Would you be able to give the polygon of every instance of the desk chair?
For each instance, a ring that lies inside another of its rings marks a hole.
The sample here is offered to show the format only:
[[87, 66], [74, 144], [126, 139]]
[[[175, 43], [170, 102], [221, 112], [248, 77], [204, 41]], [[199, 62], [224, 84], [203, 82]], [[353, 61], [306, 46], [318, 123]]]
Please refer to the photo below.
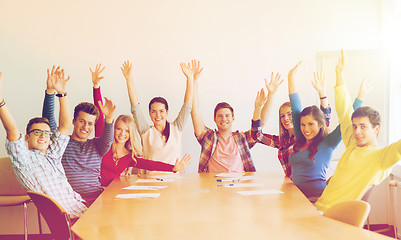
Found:
[[324, 212], [323, 216], [327, 217], [353, 225], [357, 227], [362, 228], [366, 220], [370, 210], [370, 206], [368, 203], [361, 200], [350, 200], [348, 201], [341, 202], [331, 207], [325, 212]]
[[30, 198], [17, 180], [12, 166], [11, 160], [7, 157], [3, 158], [0, 158], [0, 207], [14, 206], [23, 205], [24, 213], [24, 234], [25, 240], [29, 239], [28, 238], [27, 221], [27, 205], [31, 200]]
[[30, 197], [37, 208], [44, 218], [50, 230], [52, 235], [55, 240], [71, 240], [75, 239], [74, 235], [71, 229], [71, 222], [69, 216], [62, 206], [55, 201], [51, 198], [44, 194], [36, 192], [31, 191], [27, 191]]

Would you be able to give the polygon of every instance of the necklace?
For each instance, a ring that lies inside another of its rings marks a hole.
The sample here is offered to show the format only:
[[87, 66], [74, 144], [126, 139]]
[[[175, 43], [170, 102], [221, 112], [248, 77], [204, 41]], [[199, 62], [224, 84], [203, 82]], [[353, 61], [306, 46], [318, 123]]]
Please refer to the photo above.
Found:
[[120, 159], [118, 157], [114, 157], [113, 155], [113, 158], [115, 166], [117, 166], [119, 162]]

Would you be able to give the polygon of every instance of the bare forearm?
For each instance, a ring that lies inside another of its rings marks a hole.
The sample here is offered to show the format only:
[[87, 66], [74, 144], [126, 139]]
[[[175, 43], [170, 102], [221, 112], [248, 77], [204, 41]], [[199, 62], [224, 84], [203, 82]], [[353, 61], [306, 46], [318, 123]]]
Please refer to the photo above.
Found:
[[193, 79], [189, 78], [187, 78], [186, 85], [187, 83], [186, 87], [186, 91], [184, 97], [184, 102], [188, 104], [190, 104], [193, 98], [193, 93], [194, 89], [193, 84]]
[[[263, 128], [267, 122], [268, 118], [269, 114], [270, 116], [271, 109], [273, 104], [274, 94], [273, 94], [269, 92], [268, 97], [267, 95], [267, 100], [263, 107], [262, 107], [260, 116], [261, 122], [261, 127]], [[258, 119], [253, 119], [256, 120]]]
[[198, 85], [196, 81], [193, 86], [194, 89], [193, 94], [192, 106], [191, 115], [192, 120], [195, 133], [196, 136], [200, 136], [200, 135], [204, 130], [205, 127], [199, 110], [199, 102], [198, 89]]
[[[19, 139], [20, 137], [20, 133], [18, 129], [17, 125], [14, 118], [6, 105], [2, 105], [4, 106], [0, 107], [0, 118], [4, 127], [6, 132], [7, 138], [10, 141], [15, 141]], [[4, 99], [0, 96], [0, 103], [3, 103]]]

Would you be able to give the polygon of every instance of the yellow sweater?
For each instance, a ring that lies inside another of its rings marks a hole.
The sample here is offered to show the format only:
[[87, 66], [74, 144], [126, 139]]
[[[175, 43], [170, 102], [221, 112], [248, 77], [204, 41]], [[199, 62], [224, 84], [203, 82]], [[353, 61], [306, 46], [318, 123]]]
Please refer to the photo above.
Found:
[[401, 140], [385, 147], [375, 147], [369, 146], [361, 148], [357, 147], [355, 139], [353, 135], [351, 116], [353, 112], [353, 107], [345, 86], [340, 86], [335, 88], [335, 105], [341, 127], [341, 132], [343, 141], [346, 147], [345, 151], [340, 159], [335, 172], [326, 188], [321, 196], [315, 204], [320, 211], [324, 212], [329, 208], [337, 203], [347, 200], [361, 199], [369, 186], [378, 184], [390, 174], [392, 168], [401, 158]]

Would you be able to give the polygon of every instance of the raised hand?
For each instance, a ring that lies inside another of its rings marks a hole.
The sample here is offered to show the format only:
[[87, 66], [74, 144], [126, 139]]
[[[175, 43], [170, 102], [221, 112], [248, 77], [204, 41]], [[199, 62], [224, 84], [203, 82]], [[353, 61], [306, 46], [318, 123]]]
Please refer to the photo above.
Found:
[[57, 73], [60, 69], [60, 66], [58, 66], [55, 70], [55, 66], [53, 65], [51, 72], [51, 74], [48, 68], [47, 71], [47, 75], [46, 88], [46, 92], [49, 94], [54, 94], [55, 90], [53, 86], [53, 80], [54, 80], [56, 76], [55, 77], [56, 71]]
[[106, 122], [111, 123], [113, 118], [114, 113], [116, 108], [116, 105], [109, 99], [105, 97], [105, 102], [103, 106], [101, 102], [102, 101], [98, 101], [100, 110], [101, 110], [104, 115], [106, 119]]
[[190, 65], [190, 63], [186, 64], [184, 63], [180, 63], [180, 66], [182, 71], [187, 78], [187, 79], [191, 79], [191, 81], [194, 77], [194, 75], [192, 69]]
[[312, 84], [315, 89], [319, 94], [320, 97], [322, 97], [326, 96], [326, 81], [324, 73], [320, 72], [314, 72], [314, 80], [312, 80]]
[[193, 74], [194, 80], [198, 80], [197, 79], [200, 75], [203, 69], [204, 68], [200, 68], [200, 62], [195, 60], [192, 60], [191, 63], [191, 67]]
[[298, 71], [298, 67], [301, 65], [302, 61], [299, 61], [296, 65], [296, 66], [291, 69], [288, 74], [288, 80], [291, 81], [292, 81], [294, 76]]
[[100, 64], [97, 64], [94, 71], [90, 68], [90, 70], [92, 77], [93, 86], [94, 88], [98, 88], [100, 84], [100, 81], [104, 78], [103, 76], [99, 76], [105, 68], [105, 67]]
[[54, 77], [51, 77], [51, 82], [53, 87], [58, 93], [62, 94], [67, 92], [67, 82], [69, 81], [70, 77], [69, 75], [67, 78], [65, 78], [64, 69], [58, 70], [60, 68], [58, 67], [56, 70], [54, 74]]
[[337, 65], [336, 66], [336, 72], [337, 74], [341, 74], [345, 65], [346, 59], [345, 61], [345, 56], [343, 51], [341, 48], [341, 57], [340, 57]]
[[129, 60], [128, 60], [124, 62], [121, 68], [122, 72], [124, 76], [127, 80], [131, 78], [132, 70], [131, 72], [132, 66], [132, 62], [131, 64]]
[[177, 172], [181, 171], [185, 169], [189, 163], [189, 161], [191, 158], [192, 157], [188, 154], [185, 154], [180, 162], [178, 157], [175, 164], [175, 165], [173, 169], [173, 171]]
[[359, 91], [357, 98], [361, 100], [364, 100], [370, 90], [373, 89], [373, 80], [370, 76], [366, 76], [363, 80], [360, 86]]
[[267, 97], [265, 92], [263, 88], [259, 91], [258, 90], [257, 96], [255, 100], [255, 108], [259, 108], [263, 107], [263, 106], [266, 102], [267, 101]]
[[275, 77], [273, 71], [271, 74], [271, 79], [269, 83], [267, 79], [265, 79], [264, 78], [266, 87], [269, 92], [270, 93], [274, 94], [279, 86], [282, 84], [283, 80], [284, 79], [280, 79], [281, 77], [281, 76], [278, 72]]

